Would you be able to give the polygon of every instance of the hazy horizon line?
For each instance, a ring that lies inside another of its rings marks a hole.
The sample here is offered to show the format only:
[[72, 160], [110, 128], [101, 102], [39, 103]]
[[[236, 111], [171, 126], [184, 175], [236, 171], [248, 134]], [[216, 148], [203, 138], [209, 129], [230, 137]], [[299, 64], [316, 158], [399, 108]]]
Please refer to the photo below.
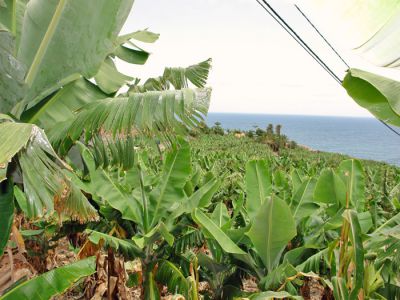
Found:
[[361, 118], [376, 119], [375, 117], [371, 115], [372, 116], [365, 115], [367, 116], [359, 115], [326, 115], [320, 114], [322, 115], [316, 114], [301, 114], [281, 113], [273, 113], [261, 112], [263, 113], [257, 112], [240, 112], [224, 111], [226, 112], [220, 111], [209, 111], [208, 114], [230, 114], [251, 115], [267, 115], [272, 116], [270, 115], [283, 116], [294, 116], [315, 117], [333, 117], [354, 118]]

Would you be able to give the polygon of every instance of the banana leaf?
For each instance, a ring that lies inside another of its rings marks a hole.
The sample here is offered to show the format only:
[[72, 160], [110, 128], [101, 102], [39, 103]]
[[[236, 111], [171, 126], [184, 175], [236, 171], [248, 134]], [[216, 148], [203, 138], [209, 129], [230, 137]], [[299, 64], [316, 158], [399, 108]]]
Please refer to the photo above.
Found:
[[94, 273], [95, 273], [96, 269], [95, 257], [92, 257], [82, 260], [66, 266], [57, 268], [32, 279], [21, 284], [16, 287], [2, 296], [0, 298], [2, 300], [8, 300], [17, 299], [21, 300], [38, 299], [49, 299], [53, 296], [61, 294], [64, 292], [80, 279], [89, 276]]

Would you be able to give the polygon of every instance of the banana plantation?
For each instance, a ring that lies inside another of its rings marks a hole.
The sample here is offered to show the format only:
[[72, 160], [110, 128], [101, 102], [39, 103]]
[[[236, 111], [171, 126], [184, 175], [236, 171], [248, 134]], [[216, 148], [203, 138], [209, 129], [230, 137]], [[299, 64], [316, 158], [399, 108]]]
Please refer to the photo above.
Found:
[[[188, 299], [306, 299], [400, 299], [400, 168], [383, 163], [363, 161], [337, 154], [309, 151], [296, 145], [275, 147], [253, 137], [203, 131], [204, 121], [209, 108], [212, 91], [207, 82], [212, 62], [211, 58], [186, 67], [167, 67], [159, 77], [138, 79], [135, 74], [136, 65], [145, 65], [151, 54], [143, 48], [159, 39], [159, 34], [146, 30], [119, 34], [132, 8], [133, 0], [0, 0], [0, 299]], [[400, 125], [399, 82], [364, 71], [350, 68], [343, 83], [350, 96], [379, 119], [396, 126]], [[129, 76], [118, 71], [116, 60], [125, 61], [132, 68]]]

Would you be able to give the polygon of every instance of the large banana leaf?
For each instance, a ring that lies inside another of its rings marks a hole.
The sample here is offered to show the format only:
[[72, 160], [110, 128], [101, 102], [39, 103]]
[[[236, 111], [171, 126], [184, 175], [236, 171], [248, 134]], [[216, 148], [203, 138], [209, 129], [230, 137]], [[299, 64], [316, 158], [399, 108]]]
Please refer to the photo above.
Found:
[[331, 169], [324, 169], [321, 173], [320, 177], [318, 178], [314, 193], [314, 201], [321, 203], [325, 203], [335, 205], [339, 205], [346, 206], [346, 187], [343, 181], [339, 175], [335, 171]]
[[84, 131], [87, 138], [101, 130], [115, 134], [120, 133], [129, 134], [133, 132], [138, 132], [143, 134], [160, 132], [164, 133], [171, 132], [182, 129], [182, 126], [193, 127], [198, 124], [202, 114], [206, 114], [208, 109], [211, 94], [211, 90], [207, 88], [194, 90], [188, 89], [173, 91], [154, 91], [142, 93], [135, 93], [128, 97], [110, 98], [93, 102], [82, 108], [76, 115], [73, 120], [61, 123], [50, 131], [50, 139], [56, 148], [63, 146], [71, 140], [76, 141], [81, 137]]
[[89, 0], [85, 1], [73, 0], [30, 0], [26, 8], [18, 54], [18, 58], [28, 69], [26, 80], [30, 88], [24, 102], [30, 108], [54, 91], [74, 80], [80, 75], [90, 78], [95, 75], [106, 57], [114, 50], [114, 42], [131, 9], [134, 0], [117, 0], [113, 1], [103, 0]]
[[283, 251], [292, 238], [296, 237], [296, 224], [289, 207], [284, 201], [275, 196], [272, 196], [267, 199], [259, 209], [259, 212], [253, 221], [250, 230], [247, 234], [269, 272], [279, 263], [280, 257]]
[[266, 198], [270, 196], [272, 189], [272, 178], [270, 170], [267, 161], [263, 160], [259, 161], [254, 160], [248, 162], [246, 166], [245, 180], [246, 186], [246, 192], [247, 196], [246, 201], [246, 208], [249, 216], [252, 221], [255, 218], [264, 202], [265, 202]]
[[349, 201], [357, 210], [359, 212], [363, 212], [365, 208], [365, 180], [363, 172], [364, 172], [360, 161], [354, 159], [350, 159], [341, 162], [338, 169], [339, 175], [341, 176], [347, 187], [347, 190]]
[[21, 300], [38, 299], [49, 299], [64, 292], [76, 282], [80, 279], [96, 272], [96, 266], [95, 257], [91, 257], [66, 266], [57, 268], [32, 279], [21, 284], [16, 287], [2, 296], [0, 298], [2, 300], [10, 300], [17, 299]]
[[11, 181], [4, 183], [5, 186], [4, 191], [2, 186], [0, 183], [0, 229], [1, 227], [0, 236], [0, 258], [3, 254], [4, 248], [6, 247], [9, 237], [14, 216], [14, 195]]
[[188, 180], [191, 172], [191, 156], [189, 144], [185, 141], [181, 141], [177, 149], [175, 149], [167, 155], [159, 183], [157, 185], [152, 191], [149, 196], [149, 202], [148, 213], [150, 226], [153, 227], [158, 223], [160, 219], [168, 215], [168, 213], [175, 202], [176, 203], [183, 202], [186, 198], [183, 188]]
[[16, 103], [24, 97], [26, 89], [24, 81], [25, 73], [25, 69], [19, 61], [14, 57], [14, 39], [9, 32], [0, 30], [0, 113], [8, 113]]
[[347, 74], [343, 82], [343, 86], [351, 97], [361, 106], [367, 109], [377, 118], [388, 123], [396, 126], [400, 126], [400, 82], [365, 71], [357, 69], [350, 69]]

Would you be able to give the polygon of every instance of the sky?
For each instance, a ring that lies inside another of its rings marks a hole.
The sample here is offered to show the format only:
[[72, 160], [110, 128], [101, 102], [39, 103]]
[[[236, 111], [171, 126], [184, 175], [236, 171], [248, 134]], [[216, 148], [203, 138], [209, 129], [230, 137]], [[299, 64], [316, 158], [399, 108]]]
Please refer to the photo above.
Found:
[[[162, 75], [164, 67], [187, 66], [204, 60], [210, 57], [214, 60], [208, 83], [213, 89], [210, 112], [228, 112], [307, 115], [370, 116], [369, 112], [359, 106], [347, 95], [345, 90], [336, 82], [270, 17], [266, 13], [255, 0], [136, 0], [132, 11], [123, 29], [123, 34], [145, 28], [162, 35], [155, 44], [140, 44], [152, 53], [147, 63], [143, 66], [127, 65], [119, 62], [121, 72], [139, 78], [146, 78]], [[302, 20], [297, 12], [289, 9], [279, 1], [271, 1], [279, 10], [323, 57], [338, 74], [343, 78], [346, 67], [337, 60], [320, 40], [311, 34], [312, 30]], [[346, 51], [344, 56], [359, 65], [361, 63]]]

